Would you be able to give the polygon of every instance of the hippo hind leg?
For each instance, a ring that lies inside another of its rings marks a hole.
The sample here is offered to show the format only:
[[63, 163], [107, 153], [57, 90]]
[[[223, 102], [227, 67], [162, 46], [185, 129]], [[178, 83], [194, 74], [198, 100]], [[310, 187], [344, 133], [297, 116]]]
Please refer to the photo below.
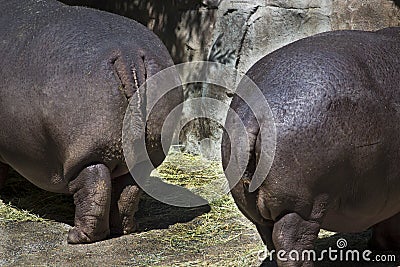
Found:
[[305, 220], [296, 213], [290, 213], [285, 215], [274, 224], [272, 238], [277, 252], [280, 250], [285, 251], [285, 256], [284, 254], [285, 261], [278, 259], [278, 266], [313, 266], [313, 258], [302, 257], [302, 254], [306, 251], [314, 250], [314, 243], [317, 239], [320, 228], [320, 224], [318, 222]]
[[139, 188], [130, 174], [127, 174], [113, 179], [112, 184], [112, 196], [111, 200], [110, 221], [110, 230], [112, 235], [117, 235], [128, 234], [133, 232], [137, 229], [137, 225], [134, 216], [138, 208], [139, 203], [142, 190]]
[[9, 166], [3, 163], [0, 163], [0, 190], [2, 189], [4, 185], [8, 175]]
[[109, 225], [109, 219], [111, 196], [111, 178], [109, 169], [104, 164], [98, 164], [89, 166], [82, 170], [75, 180], [70, 182], [69, 187], [70, 192], [73, 194], [75, 206], [76, 205], [74, 227], [68, 232], [68, 243], [76, 244], [79, 243], [90, 243], [104, 239], [110, 234]]
[[369, 242], [369, 246], [374, 249], [383, 250], [400, 250], [400, 213], [397, 214], [373, 226], [373, 232], [371, 240]]

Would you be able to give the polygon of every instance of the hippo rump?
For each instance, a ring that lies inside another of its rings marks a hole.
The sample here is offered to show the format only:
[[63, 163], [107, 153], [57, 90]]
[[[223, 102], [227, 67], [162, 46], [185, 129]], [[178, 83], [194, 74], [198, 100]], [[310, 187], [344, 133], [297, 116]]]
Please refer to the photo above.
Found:
[[[270, 249], [301, 252], [313, 248], [320, 228], [340, 232], [360, 232], [372, 227], [373, 234], [369, 244], [378, 249], [400, 249], [400, 28], [388, 28], [374, 32], [354, 31], [335, 31], [320, 34], [297, 41], [269, 54], [252, 66], [247, 75], [259, 88], [268, 103], [274, 119], [257, 119], [249, 105], [236, 93], [231, 104], [232, 111], [228, 113], [222, 143], [223, 166], [226, 171], [230, 157], [243, 153], [249, 154], [247, 167], [237, 184], [232, 184], [232, 194], [238, 207], [256, 226], [265, 244]], [[261, 186], [249, 191], [257, 164], [267, 164], [260, 161], [264, 147], [268, 147], [270, 140], [263, 140], [261, 132], [275, 122], [276, 136], [275, 154], [268, 173], [263, 174]], [[243, 123], [250, 145], [248, 150], [235, 147], [235, 138], [240, 138], [238, 125]], [[313, 266], [312, 261], [278, 261], [279, 266]], [[239, 84], [238, 92], [247, 91]], [[226, 174], [230, 181], [236, 179]]]
[[[161, 144], [161, 127], [168, 113], [181, 103], [183, 97], [181, 88], [177, 87], [162, 96], [157, 89], [142, 86], [149, 77], [174, 64], [164, 45], [153, 33], [135, 21], [120, 16], [82, 7], [70, 7], [52, 0], [1, 0], [0, 5], [0, 59], [0, 126], [0, 180], [3, 184], [9, 166], [37, 186], [52, 192], [73, 194], [76, 207], [74, 227], [68, 233], [68, 243], [86, 243], [101, 240], [112, 234], [130, 233], [136, 229], [134, 214], [137, 209], [141, 190], [129, 173], [122, 147], [122, 133], [124, 117], [129, 103], [134, 115], [136, 140], [145, 142], [149, 157], [147, 161], [137, 157], [137, 164], [143, 164], [143, 175], [149, 175], [153, 166], [159, 165], [165, 157]], [[161, 98], [153, 108], [158, 112], [150, 112], [148, 102]], [[178, 76], [171, 78], [180, 80]]]

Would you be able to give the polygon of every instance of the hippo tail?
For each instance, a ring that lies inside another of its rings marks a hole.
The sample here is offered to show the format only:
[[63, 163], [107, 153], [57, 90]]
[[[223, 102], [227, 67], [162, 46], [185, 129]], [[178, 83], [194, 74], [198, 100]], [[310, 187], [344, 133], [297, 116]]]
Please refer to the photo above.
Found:
[[254, 139], [253, 143], [251, 144], [253, 151], [256, 168], [252, 174], [252, 180], [249, 186], [249, 192], [253, 192], [259, 188], [267, 177], [274, 161], [275, 155], [277, 138], [276, 133], [276, 127], [273, 119], [272, 114], [267, 114], [268, 119], [262, 122], [259, 128], [257, 135]]
[[239, 86], [232, 101], [231, 106], [227, 117], [223, 136], [222, 149], [223, 166], [231, 188], [241, 179], [248, 189], [249, 192], [253, 192], [259, 188], [266, 178], [272, 165], [274, 159], [276, 146], [276, 130], [272, 112], [263, 94], [254, 85], [250, 79], [245, 80]]
[[248, 186], [251, 182], [253, 171], [256, 165], [256, 156], [255, 152], [257, 136], [260, 128], [255, 116], [245, 102], [239, 97], [235, 95], [233, 99], [227, 115], [223, 132], [221, 148], [222, 163], [224, 171], [229, 183], [230, 189], [233, 189], [240, 180], [244, 185]]
[[164, 63], [149, 57], [143, 57], [146, 76], [146, 91], [144, 97], [146, 105], [143, 110], [146, 120], [145, 124], [146, 136], [146, 149], [153, 166], [156, 167], [160, 165], [165, 158], [169, 148], [172, 142], [172, 138], [176, 127], [179, 121], [182, 108], [183, 96], [183, 92], [179, 76], [174, 66], [171, 58], [166, 58]]
[[144, 85], [147, 75], [145, 65], [142, 58], [133, 57], [123, 50], [118, 50], [112, 52], [108, 62], [111, 70], [119, 84], [118, 89], [123, 96], [125, 97], [129, 104], [129, 117], [131, 121], [129, 124], [129, 133], [132, 139], [140, 139], [144, 133], [144, 119], [146, 115], [145, 105], [146, 101], [146, 87]]

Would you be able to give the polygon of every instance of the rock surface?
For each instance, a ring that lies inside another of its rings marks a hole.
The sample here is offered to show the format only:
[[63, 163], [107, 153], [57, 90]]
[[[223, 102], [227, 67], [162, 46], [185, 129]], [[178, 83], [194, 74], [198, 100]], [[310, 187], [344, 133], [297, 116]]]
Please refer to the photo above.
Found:
[[[385, 0], [362, 1], [354, 0], [266, 0], [243, 1], [233, 0], [225, 0], [220, 3], [217, 13], [214, 34], [214, 40], [219, 39], [221, 49], [225, 51], [235, 51], [226, 65], [237, 68], [240, 73], [244, 74], [254, 63], [267, 54], [287, 44], [299, 39], [322, 32], [333, 30], [353, 29], [366, 30], [374, 30], [391, 26], [400, 26], [400, 10], [393, 1]], [[214, 97], [226, 103], [230, 103], [230, 98], [226, 97], [226, 91], [209, 84], [202, 96]], [[214, 140], [219, 140], [221, 132], [220, 126], [210, 122], [208, 133], [199, 133], [199, 138], [211, 138]], [[201, 150], [214, 151], [213, 155], [219, 155], [219, 141], [207, 142], [210, 146]], [[185, 143], [187, 149], [191, 151], [197, 150], [192, 143]], [[191, 135], [189, 131], [182, 134]]]

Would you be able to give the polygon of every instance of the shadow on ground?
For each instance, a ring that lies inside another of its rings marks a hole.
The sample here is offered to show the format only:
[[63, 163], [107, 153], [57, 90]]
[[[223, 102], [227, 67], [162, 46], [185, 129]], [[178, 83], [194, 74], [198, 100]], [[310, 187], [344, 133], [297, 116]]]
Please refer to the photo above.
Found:
[[[73, 227], [74, 221], [74, 206], [72, 196], [68, 195], [58, 194], [45, 191], [37, 187], [13, 171], [10, 171], [10, 177], [7, 181], [4, 187], [0, 192], [0, 198], [5, 203], [10, 204], [15, 207], [22, 210], [27, 210], [34, 214], [38, 215], [42, 218], [67, 224]], [[186, 223], [201, 215], [210, 211], [210, 205], [205, 205], [192, 208], [186, 208], [173, 206], [165, 204], [145, 194], [144, 193], [139, 206], [139, 210], [135, 216], [139, 225], [138, 232], [142, 232], [157, 229], [165, 229], [177, 223]], [[194, 199], [200, 198], [184, 188], [172, 185], [167, 186], [173, 187], [177, 196], [181, 195], [190, 196]], [[159, 178], [151, 177], [151, 179], [160, 181]]]

